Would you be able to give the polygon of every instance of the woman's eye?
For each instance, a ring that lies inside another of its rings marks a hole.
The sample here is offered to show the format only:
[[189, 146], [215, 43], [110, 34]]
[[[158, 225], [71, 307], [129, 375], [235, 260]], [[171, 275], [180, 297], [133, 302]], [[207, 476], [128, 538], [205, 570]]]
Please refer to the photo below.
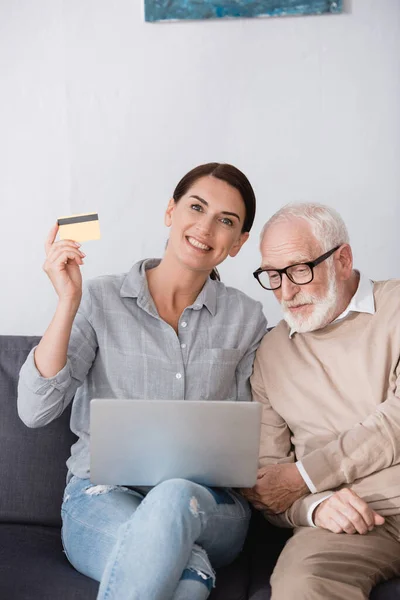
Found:
[[231, 219], [227, 218], [222, 218], [221, 221], [224, 224], [229, 226], [233, 226], [233, 221]]
[[192, 204], [191, 206], [191, 210], [192, 209], [199, 212], [202, 211], [202, 206], [199, 204]]

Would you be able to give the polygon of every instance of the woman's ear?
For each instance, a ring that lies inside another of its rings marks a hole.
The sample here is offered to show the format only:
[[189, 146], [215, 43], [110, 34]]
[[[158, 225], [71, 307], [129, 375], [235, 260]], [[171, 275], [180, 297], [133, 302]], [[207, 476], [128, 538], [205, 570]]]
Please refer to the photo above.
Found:
[[169, 201], [165, 214], [164, 220], [166, 227], [170, 227], [172, 223], [172, 214], [176, 204], [176, 203], [173, 197]]
[[233, 257], [237, 255], [244, 243], [248, 240], [249, 236], [249, 232], [245, 232], [240, 235], [240, 236], [238, 240], [231, 248], [229, 252], [229, 256]]

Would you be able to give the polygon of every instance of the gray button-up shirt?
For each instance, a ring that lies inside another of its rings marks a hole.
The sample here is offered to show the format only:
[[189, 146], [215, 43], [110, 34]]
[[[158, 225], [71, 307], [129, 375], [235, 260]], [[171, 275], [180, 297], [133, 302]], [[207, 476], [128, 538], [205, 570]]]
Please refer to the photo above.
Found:
[[193, 305], [186, 308], [180, 317], [177, 335], [174, 329], [159, 317], [148, 288], [145, 270], [157, 265], [160, 259], [149, 259], [135, 264], [128, 274], [104, 276], [89, 281], [84, 287], [81, 303], [73, 324], [66, 366], [52, 378], [43, 378], [35, 367], [34, 348], [21, 369], [18, 392], [18, 412], [25, 424], [31, 427], [43, 426], [59, 416], [74, 397], [71, 415], [71, 429], [78, 437], [67, 463], [70, 472], [82, 478], [90, 477], [89, 445], [90, 427], [90, 400], [95, 398], [191, 400], [252, 400], [249, 381], [255, 352], [266, 330], [266, 323], [261, 304], [236, 289], [227, 287], [222, 283], [208, 279]]

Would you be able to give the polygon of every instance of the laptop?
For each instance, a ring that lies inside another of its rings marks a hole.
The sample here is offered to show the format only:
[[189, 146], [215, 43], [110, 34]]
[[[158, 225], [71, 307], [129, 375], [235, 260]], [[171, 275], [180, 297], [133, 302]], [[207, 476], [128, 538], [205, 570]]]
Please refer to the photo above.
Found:
[[222, 487], [252, 487], [256, 482], [258, 466], [262, 405], [254, 402], [209, 401], [124, 400], [116, 399], [92, 399], [91, 404], [90, 448], [91, 462], [91, 481], [95, 484], [108, 484], [132, 486], [154, 486], [165, 480], [173, 478], [184, 478], [203, 485]]

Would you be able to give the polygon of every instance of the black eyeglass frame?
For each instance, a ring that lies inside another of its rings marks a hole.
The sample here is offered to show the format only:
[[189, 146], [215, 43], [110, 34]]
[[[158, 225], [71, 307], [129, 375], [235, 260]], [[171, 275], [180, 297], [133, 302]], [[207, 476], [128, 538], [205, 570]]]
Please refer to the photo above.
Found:
[[[339, 245], [330, 250], [319, 257], [312, 261], [306, 262], [296, 263], [285, 268], [281, 269], [266, 269], [261, 267], [254, 271], [253, 275], [257, 280], [260, 285], [265, 289], [270, 291], [274, 291], [280, 288], [282, 284], [282, 275], [285, 274], [290, 281], [296, 285], [305, 285], [313, 281], [314, 277], [314, 268], [321, 263], [331, 256], [335, 251], [339, 249], [342, 244]], [[298, 283], [294, 281], [291, 275], [287, 272], [289, 268], [296, 267], [301, 265], [305, 265], [309, 267], [311, 271], [311, 279], [304, 283]], [[259, 275], [263, 272], [270, 272], [279, 273], [280, 277], [280, 286], [272, 288], [267, 287], [260, 282]]]

